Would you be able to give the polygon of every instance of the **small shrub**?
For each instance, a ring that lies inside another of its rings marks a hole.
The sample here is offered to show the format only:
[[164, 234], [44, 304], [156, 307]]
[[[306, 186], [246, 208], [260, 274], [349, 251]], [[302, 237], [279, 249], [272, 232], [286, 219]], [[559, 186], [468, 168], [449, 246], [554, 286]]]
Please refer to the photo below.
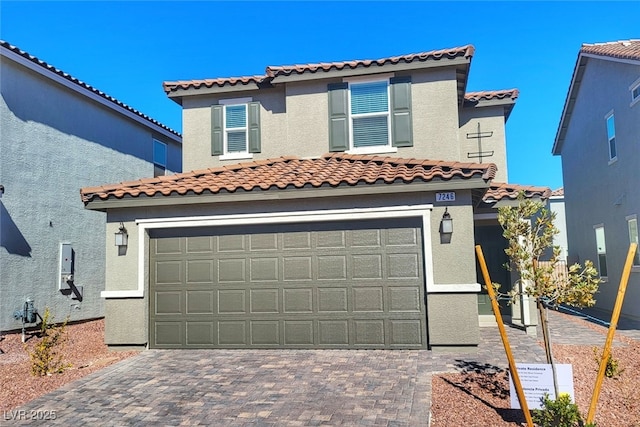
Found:
[[[605, 371], [605, 376], [608, 378], [616, 378], [620, 376], [624, 371], [619, 365], [619, 361], [613, 357], [611, 352], [610, 352], [607, 359]], [[598, 349], [596, 346], [593, 350], [595, 360], [599, 369], [602, 357], [602, 353]]]
[[63, 362], [60, 352], [64, 345], [65, 339], [65, 330], [68, 318], [62, 324], [56, 326], [53, 322], [54, 317], [51, 315], [50, 310], [46, 307], [40, 326], [40, 341], [28, 352], [31, 360], [31, 371], [34, 376], [40, 376], [49, 375], [53, 373], [61, 373], [72, 365]]
[[571, 402], [571, 398], [568, 393], [560, 393], [558, 399], [554, 400], [549, 399], [549, 395], [545, 393], [542, 399], [544, 409], [536, 410], [532, 410], [532, 415], [533, 421], [542, 427], [571, 427], [582, 426], [583, 424], [581, 415], [576, 404]]

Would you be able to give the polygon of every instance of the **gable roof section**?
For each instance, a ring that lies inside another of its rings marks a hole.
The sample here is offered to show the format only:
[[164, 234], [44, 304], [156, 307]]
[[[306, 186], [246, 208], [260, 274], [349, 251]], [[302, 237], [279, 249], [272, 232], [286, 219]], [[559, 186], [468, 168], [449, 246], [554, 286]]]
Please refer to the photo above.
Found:
[[296, 157], [283, 157], [272, 159], [255, 161], [191, 172], [145, 179], [104, 186], [83, 188], [80, 192], [85, 206], [96, 201], [107, 201], [120, 199], [143, 198], [165, 199], [171, 197], [202, 195], [212, 195], [249, 192], [254, 193], [272, 192], [281, 190], [323, 188], [354, 187], [359, 185], [378, 186], [387, 184], [441, 181], [470, 181], [474, 179], [483, 183], [470, 185], [477, 187], [486, 187], [488, 182], [495, 176], [496, 166], [492, 164], [449, 162], [430, 160], [406, 159], [365, 155], [351, 155], [340, 153], [333, 153], [314, 159], [303, 159]]
[[589, 44], [583, 44], [579, 52], [560, 120], [552, 150], [552, 155], [557, 155], [561, 154], [562, 147], [564, 140], [575, 104], [586, 66], [590, 58], [618, 62], [640, 65], [640, 39], [632, 39], [623, 41]]
[[514, 88], [512, 89], [488, 91], [469, 92], [465, 93], [463, 106], [466, 108], [493, 106], [499, 105], [504, 107], [505, 122], [507, 120], [513, 109], [515, 102], [519, 95], [519, 90]]
[[457, 72], [461, 102], [466, 86], [467, 78], [470, 62], [475, 50], [472, 44], [464, 46], [371, 60], [352, 60], [348, 61], [276, 66], [267, 66], [264, 75], [208, 79], [169, 81], [163, 83], [164, 90], [171, 99], [180, 104], [182, 96], [237, 90], [253, 90], [283, 82], [326, 78], [340, 76], [362, 75], [386, 72], [392, 70], [407, 70], [457, 64], [459, 68]]
[[181, 134], [165, 125], [120, 101], [61, 70], [14, 46], [3, 40], [0, 40], [0, 54], [7, 57], [39, 74], [59, 83], [120, 113], [131, 118], [140, 123], [155, 130], [177, 142], [181, 142]]

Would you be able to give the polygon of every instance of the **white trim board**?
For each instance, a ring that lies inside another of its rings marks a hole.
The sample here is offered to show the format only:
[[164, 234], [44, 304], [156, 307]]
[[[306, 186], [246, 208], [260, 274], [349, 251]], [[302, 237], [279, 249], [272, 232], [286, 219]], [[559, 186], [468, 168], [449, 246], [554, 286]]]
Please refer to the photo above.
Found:
[[306, 211], [302, 212], [284, 212], [206, 216], [140, 219], [135, 221], [138, 227], [138, 285], [136, 290], [101, 291], [101, 298], [143, 298], [145, 286], [145, 254], [147, 253], [146, 238], [149, 229], [202, 227], [200, 226], [221, 226], [259, 224], [272, 224], [334, 221], [416, 217], [422, 219], [424, 271], [426, 286], [426, 293], [455, 292], [477, 292], [481, 289], [479, 284], [435, 284], [433, 276], [433, 256], [431, 234], [431, 212], [434, 207], [430, 204], [402, 206]]

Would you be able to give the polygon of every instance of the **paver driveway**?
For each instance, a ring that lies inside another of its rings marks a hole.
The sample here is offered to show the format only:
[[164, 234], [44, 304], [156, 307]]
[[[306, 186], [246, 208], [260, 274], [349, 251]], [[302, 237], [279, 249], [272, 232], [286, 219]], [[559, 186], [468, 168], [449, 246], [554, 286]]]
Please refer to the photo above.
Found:
[[430, 400], [431, 374], [431, 351], [281, 350], [149, 350], [77, 381], [19, 408], [28, 415], [55, 415], [55, 420], [41, 421], [43, 425], [114, 425], [158, 426], [171, 425], [241, 425], [262, 426], [359, 425], [410, 426], [427, 426]]
[[[315, 425], [348, 426], [368, 425], [397, 426], [427, 426], [430, 407], [432, 373], [482, 368], [507, 368], [506, 358], [497, 328], [481, 328], [479, 347], [470, 353], [435, 353], [431, 351], [345, 350], [150, 350], [82, 378], [6, 414], [26, 418], [50, 415], [55, 411], [56, 420], [41, 420], [39, 425], [154, 426], [191, 425], [225, 426], [311, 426]], [[553, 341], [565, 344], [603, 345], [607, 330], [598, 330], [570, 320], [557, 313], [550, 312]], [[508, 334], [516, 362], [545, 363], [544, 351], [536, 339], [517, 329], [508, 328]], [[0, 419], [0, 425], [37, 424], [34, 420], [17, 421]], [[638, 334], [640, 323], [626, 328], [623, 333]]]

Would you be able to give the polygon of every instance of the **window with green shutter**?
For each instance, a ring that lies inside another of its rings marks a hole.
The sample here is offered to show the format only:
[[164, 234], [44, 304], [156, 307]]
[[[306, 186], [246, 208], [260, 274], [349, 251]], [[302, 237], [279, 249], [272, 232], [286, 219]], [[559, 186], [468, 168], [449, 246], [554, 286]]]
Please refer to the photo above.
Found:
[[221, 160], [239, 159], [252, 157], [252, 153], [260, 152], [260, 103], [251, 101], [250, 97], [241, 99], [220, 100], [218, 105], [212, 106], [212, 155], [220, 156]]
[[412, 146], [411, 96], [411, 82], [409, 77], [394, 78], [363, 81], [359, 80], [341, 83], [336, 83], [328, 85], [329, 103], [330, 151], [348, 151], [368, 153], [395, 151], [395, 147], [407, 147]]

